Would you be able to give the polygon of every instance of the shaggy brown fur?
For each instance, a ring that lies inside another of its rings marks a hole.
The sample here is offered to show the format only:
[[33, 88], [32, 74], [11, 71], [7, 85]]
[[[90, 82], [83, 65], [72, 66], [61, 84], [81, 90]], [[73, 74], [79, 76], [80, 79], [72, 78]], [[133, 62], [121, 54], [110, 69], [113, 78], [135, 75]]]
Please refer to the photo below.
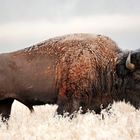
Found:
[[[63, 111], [67, 111], [71, 113], [81, 106], [84, 108], [82, 108], [85, 112], [89, 107], [97, 111], [101, 104], [106, 105], [112, 102], [113, 100], [110, 93], [112, 89], [114, 79], [116, 60], [117, 60], [117, 56], [120, 51], [117, 46], [115, 42], [113, 42], [109, 37], [99, 35], [97, 36], [89, 34], [74, 34], [70, 35], [54, 38], [47, 41], [23, 50], [18, 52], [19, 53], [25, 55], [30, 59], [33, 59], [33, 57], [38, 57], [35, 55], [43, 55], [48, 54], [56, 57], [56, 81], [59, 92], [58, 101], [59, 109], [58, 107], [58, 111], [61, 115]], [[94, 101], [94, 106], [93, 104]]]
[[[61, 40], [56, 43], [56, 48], [61, 47], [62, 52], [59, 55], [59, 60], [57, 64], [57, 75], [56, 73], [58, 83], [59, 91], [59, 98], [58, 103], [60, 107], [58, 108], [58, 112], [63, 113], [61, 112], [65, 110], [71, 113], [81, 106], [84, 112], [88, 109], [94, 109], [97, 113], [101, 104], [105, 105], [105, 106], [112, 102], [113, 100], [110, 93], [112, 89], [114, 79], [116, 61], [117, 59], [117, 55], [120, 51], [117, 46], [112, 40], [107, 37], [98, 35], [98, 36], [89, 35], [85, 34], [76, 34], [68, 36]], [[66, 104], [63, 103], [66, 102]]]

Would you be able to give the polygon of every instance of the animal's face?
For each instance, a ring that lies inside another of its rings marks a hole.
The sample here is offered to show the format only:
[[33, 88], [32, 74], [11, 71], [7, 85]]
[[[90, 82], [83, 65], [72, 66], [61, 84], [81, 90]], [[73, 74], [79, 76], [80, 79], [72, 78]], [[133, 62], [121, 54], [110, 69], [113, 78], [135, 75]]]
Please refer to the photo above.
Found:
[[131, 71], [132, 75], [130, 80], [133, 80], [129, 82], [132, 83], [131, 88], [131, 92], [129, 96], [130, 100], [132, 103], [136, 108], [140, 108], [140, 50], [137, 51], [133, 52], [132, 51], [131, 58], [131, 62], [134, 66], [133, 70]]
[[[133, 52], [126, 55], [122, 57], [121, 61], [120, 62], [117, 66], [117, 73], [119, 78], [122, 79], [122, 83], [120, 84], [120, 88], [122, 88], [121, 92], [122, 91], [124, 91], [124, 92], [123, 98], [137, 108], [140, 108], [140, 50]], [[123, 94], [123, 93], [119, 93], [122, 94]]]

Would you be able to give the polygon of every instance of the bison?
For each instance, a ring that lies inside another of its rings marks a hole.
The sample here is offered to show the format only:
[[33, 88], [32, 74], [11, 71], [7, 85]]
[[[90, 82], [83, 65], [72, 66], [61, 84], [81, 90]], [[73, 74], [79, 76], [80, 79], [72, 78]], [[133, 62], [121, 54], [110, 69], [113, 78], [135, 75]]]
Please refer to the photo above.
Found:
[[21, 50], [9, 53], [0, 54], [0, 112], [3, 121], [8, 119], [10, 117], [11, 107], [14, 100], [16, 100], [28, 107], [32, 113], [34, 105], [53, 104], [58, 104], [57, 113], [63, 115], [64, 112], [71, 114], [76, 111], [81, 107], [84, 114], [88, 110], [93, 110], [98, 114], [101, 110], [101, 105], [105, 108], [114, 101], [120, 101], [124, 100], [131, 103], [136, 108], [140, 108], [140, 50], [134, 51], [123, 51], [119, 49], [116, 43], [109, 38], [103, 35], [81, 34], [73, 34], [52, 38], [43, 42]]

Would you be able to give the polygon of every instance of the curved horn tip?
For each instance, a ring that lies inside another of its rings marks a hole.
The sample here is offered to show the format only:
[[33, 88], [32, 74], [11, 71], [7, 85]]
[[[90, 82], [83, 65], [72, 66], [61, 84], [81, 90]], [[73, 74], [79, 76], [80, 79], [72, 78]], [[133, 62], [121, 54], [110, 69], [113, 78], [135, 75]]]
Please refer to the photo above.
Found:
[[129, 53], [129, 54], [126, 61], [126, 68], [130, 70], [134, 70], [135, 69], [135, 65], [132, 63], [131, 62], [131, 53]]

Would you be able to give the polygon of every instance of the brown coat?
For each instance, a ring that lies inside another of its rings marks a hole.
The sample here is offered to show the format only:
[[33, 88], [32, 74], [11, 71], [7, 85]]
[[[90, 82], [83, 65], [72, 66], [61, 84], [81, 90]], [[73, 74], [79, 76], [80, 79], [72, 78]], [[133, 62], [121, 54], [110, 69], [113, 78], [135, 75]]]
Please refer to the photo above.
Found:
[[[114, 100], [119, 100], [125, 97], [121, 95], [122, 91], [122, 87], [127, 87], [123, 83], [125, 80], [122, 80], [122, 76], [119, 76], [120, 67], [122, 72], [130, 72], [124, 66], [128, 53], [121, 56], [124, 53], [117, 47], [116, 43], [109, 38], [105, 36], [100, 35], [82, 34], [74, 34], [53, 38], [43, 42], [27, 48], [14, 52], [3, 54], [0, 55], [0, 112], [3, 118], [8, 118], [10, 114], [12, 104], [15, 99], [19, 101], [28, 107], [33, 112], [33, 105], [39, 105], [48, 103], [53, 104], [58, 104], [58, 108], [57, 111], [59, 114], [63, 114], [63, 112], [69, 112], [70, 114], [78, 110], [81, 105], [84, 113], [89, 109], [94, 109], [97, 113], [100, 112], [100, 108], [101, 104], [105, 107]], [[132, 78], [127, 76], [127, 81]]]

